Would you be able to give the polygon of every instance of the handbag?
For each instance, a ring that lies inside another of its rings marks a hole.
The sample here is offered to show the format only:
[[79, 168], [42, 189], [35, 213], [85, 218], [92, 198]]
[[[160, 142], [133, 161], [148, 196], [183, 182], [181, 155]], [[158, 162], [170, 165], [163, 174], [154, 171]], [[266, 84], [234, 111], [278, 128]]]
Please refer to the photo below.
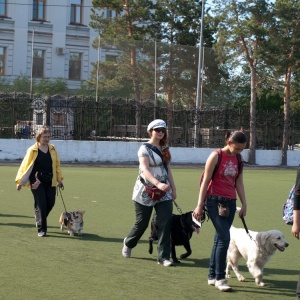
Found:
[[145, 185], [145, 188], [147, 192], [152, 199], [153, 200], [158, 201], [166, 195], [166, 192], [163, 191], [154, 186], [151, 189], [149, 186]]
[[219, 216], [224, 217], [228, 217], [230, 212], [230, 210], [227, 202], [223, 203], [218, 202], [218, 212]]

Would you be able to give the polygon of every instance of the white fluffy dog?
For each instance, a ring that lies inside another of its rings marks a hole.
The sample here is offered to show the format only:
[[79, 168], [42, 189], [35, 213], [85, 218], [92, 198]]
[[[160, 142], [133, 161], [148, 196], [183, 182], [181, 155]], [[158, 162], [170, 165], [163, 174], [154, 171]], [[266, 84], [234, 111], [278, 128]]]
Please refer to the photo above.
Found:
[[256, 286], [265, 286], [262, 281], [263, 275], [263, 270], [265, 265], [277, 249], [282, 253], [289, 244], [285, 241], [283, 233], [277, 230], [273, 230], [261, 232], [248, 231], [253, 239], [252, 241], [243, 228], [236, 228], [232, 226], [230, 230], [231, 239], [227, 255], [227, 260], [226, 277], [230, 279], [230, 271], [233, 269], [239, 281], [245, 281], [244, 276], [239, 272], [238, 265], [238, 260], [242, 257], [246, 260], [249, 271], [255, 279]]

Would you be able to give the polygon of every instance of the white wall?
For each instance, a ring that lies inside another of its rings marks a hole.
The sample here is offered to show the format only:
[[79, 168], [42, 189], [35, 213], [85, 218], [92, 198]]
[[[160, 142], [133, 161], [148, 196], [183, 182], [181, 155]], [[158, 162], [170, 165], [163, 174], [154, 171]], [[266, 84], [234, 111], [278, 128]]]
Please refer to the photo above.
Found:
[[[120, 142], [98, 141], [89, 141], [55, 140], [50, 142], [56, 146], [62, 162], [78, 162], [82, 163], [87, 162], [110, 163], [125, 163], [130, 164], [137, 163], [137, 151], [142, 143], [134, 142]], [[36, 140], [4, 139], [0, 139], [0, 161], [12, 161], [21, 160], [24, 156], [27, 148], [33, 144]], [[172, 162], [176, 164], [204, 164], [207, 158], [213, 149], [205, 148], [179, 148], [171, 147]], [[256, 164], [262, 166], [281, 166], [281, 150], [256, 150]], [[289, 150], [287, 156], [287, 166], [298, 166], [300, 163], [300, 151], [294, 150]], [[244, 160], [248, 161], [249, 150], [245, 149], [242, 153]]]

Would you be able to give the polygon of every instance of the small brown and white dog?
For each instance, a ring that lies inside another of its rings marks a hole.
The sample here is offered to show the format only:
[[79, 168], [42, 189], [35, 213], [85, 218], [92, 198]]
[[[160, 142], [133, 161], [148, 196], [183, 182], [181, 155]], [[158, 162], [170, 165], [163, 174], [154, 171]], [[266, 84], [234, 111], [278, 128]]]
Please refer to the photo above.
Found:
[[86, 211], [81, 211], [77, 210], [77, 211], [70, 212], [66, 212], [62, 213], [59, 220], [60, 226], [61, 231], [63, 231], [65, 226], [68, 230], [69, 235], [70, 233], [70, 236], [74, 236], [75, 233], [78, 233], [78, 235], [82, 235], [83, 227], [83, 215], [85, 212]]

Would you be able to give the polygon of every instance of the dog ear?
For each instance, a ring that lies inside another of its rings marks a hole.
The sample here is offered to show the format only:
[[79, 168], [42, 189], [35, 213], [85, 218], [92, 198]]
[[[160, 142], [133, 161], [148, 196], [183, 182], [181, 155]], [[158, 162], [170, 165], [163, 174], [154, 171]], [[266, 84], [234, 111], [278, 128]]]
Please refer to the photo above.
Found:
[[82, 211], [77, 211], [77, 213], [82, 215], [86, 212], [84, 210]]
[[257, 242], [261, 242], [258, 244], [265, 244], [268, 239], [270, 236], [271, 235], [267, 232], [262, 232], [258, 233], [256, 239], [259, 241]]

